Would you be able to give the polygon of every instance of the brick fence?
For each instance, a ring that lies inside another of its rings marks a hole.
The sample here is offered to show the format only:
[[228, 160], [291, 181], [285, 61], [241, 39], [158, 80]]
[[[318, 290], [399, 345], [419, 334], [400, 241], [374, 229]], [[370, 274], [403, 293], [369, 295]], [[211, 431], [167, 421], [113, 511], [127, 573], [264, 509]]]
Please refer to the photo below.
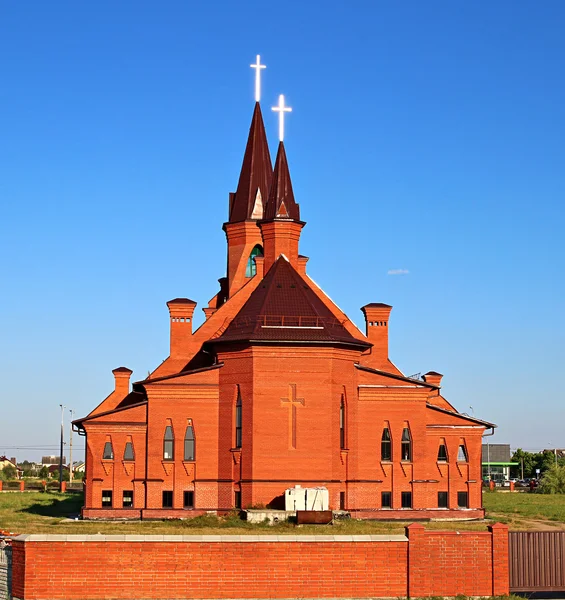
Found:
[[244, 536], [116, 535], [23, 535], [13, 540], [13, 595], [16, 600], [58, 600], [220, 598], [350, 598], [456, 595], [485, 596], [508, 593], [508, 562], [504, 558], [508, 543], [508, 531], [504, 525], [493, 525], [488, 531], [466, 532], [426, 531], [419, 523], [406, 528], [406, 536], [334, 535], [248, 535]]

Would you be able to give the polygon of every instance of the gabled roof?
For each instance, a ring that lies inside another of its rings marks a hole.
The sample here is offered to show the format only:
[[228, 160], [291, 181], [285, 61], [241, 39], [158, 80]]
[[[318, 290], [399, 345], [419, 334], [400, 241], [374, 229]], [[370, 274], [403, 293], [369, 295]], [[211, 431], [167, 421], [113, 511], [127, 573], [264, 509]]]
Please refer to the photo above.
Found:
[[262, 202], [266, 202], [271, 184], [273, 172], [272, 165], [260, 106], [258, 101], [255, 106], [237, 189], [230, 206], [229, 222], [237, 222], [251, 219], [258, 191], [260, 190]]
[[318, 343], [328, 344], [344, 344], [367, 348], [371, 346], [369, 342], [353, 337], [320, 299], [317, 295], [282, 254], [274, 264], [223, 333], [218, 337], [209, 341], [213, 343], [239, 341], [278, 342]]
[[268, 199], [265, 209], [264, 220], [271, 220], [277, 218], [284, 218], [299, 221], [300, 217], [299, 205], [295, 202], [286, 154], [283, 142], [281, 141], [278, 148], [274, 171]]
[[497, 428], [497, 425], [484, 420], [479, 419], [475, 417], [470, 416], [464, 413], [461, 413], [448, 410], [429, 403], [427, 403], [426, 406], [428, 408], [452, 416], [483, 425], [488, 428]]

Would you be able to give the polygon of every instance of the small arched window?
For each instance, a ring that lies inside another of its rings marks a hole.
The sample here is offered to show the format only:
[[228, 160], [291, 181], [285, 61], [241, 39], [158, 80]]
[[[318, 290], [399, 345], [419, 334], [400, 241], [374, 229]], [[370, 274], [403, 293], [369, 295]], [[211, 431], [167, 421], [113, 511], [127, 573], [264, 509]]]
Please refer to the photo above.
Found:
[[241, 448], [242, 444], [242, 403], [240, 391], [238, 386], [235, 415], [235, 448]]
[[390, 432], [388, 425], [382, 429], [383, 430], [381, 438], [381, 461], [387, 462], [392, 460], [392, 448]]
[[192, 425], [192, 421], [190, 421], [186, 429], [184, 441], [184, 461], [195, 461], [195, 443], [194, 430]]
[[171, 425], [167, 425], [164, 436], [163, 455], [163, 460], [174, 460], [174, 435], [173, 430]]
[[126, 461], [134, 461], [134, 453], [133, 444], [131, 441], [127, 441], [125, 446], [123, 460]]
[[410, 431], [408, 427], [404, 427], [401, 440], [401, 460], [403, 461], [412, 462], [412, 443]]
[[256, 256], [263, 256], [263, 250], [260, 245], [256, 245], [251, 252], [247, 262], [246, 271], [246, 277], [250, 278], [256, 275], [256, 264], [254, 260]]
[[345, 450], [346, 446], [346, 411], [345, 400], [342, 394], [340, 405], [340, 448]]
[[113, 449], [111, 441], [106, 441], [104, 446], [103, 455], [103, 459], [106, 460], [113, 460], [114, 458]]

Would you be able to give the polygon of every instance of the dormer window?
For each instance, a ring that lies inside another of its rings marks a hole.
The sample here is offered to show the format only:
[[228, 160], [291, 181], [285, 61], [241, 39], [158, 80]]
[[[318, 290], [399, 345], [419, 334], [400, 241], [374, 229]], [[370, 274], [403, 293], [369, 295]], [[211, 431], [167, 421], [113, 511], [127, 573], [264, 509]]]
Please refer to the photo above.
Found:
[[254, 260], [256, 256], [263, 256], [263, 250], [260, 245], [256, 245], [251, 252], [247, 264], [245, 277], [250, 278], [256, 275], [256, 264]]

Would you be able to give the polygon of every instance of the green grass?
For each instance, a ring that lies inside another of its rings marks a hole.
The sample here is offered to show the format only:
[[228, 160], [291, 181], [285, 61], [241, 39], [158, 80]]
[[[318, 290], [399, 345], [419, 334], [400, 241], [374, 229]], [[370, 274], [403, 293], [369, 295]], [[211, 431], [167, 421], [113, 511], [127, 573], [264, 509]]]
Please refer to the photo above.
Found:
[[[82, 494], [76, 493], [63, 494], [35, 492], [16, 493], [0, 493], [0, 529], [18, 533], [135, 534], [279, 534], [402, 534], [408, 522], [351, 520], [339, 521], [332, 525], [303, 526], [297, 527], [291, 523], [280, 523], [272, 526], [265, 524], [252, 524], [241, 520], [235, 513], [221, 518], [211, 515], [184, 520], [129, 522], [72, 521], [68, 518], [79, 515], [82, 504]], [[537, 524], [530, 521], [565, 522], [565, 496], [522, 493], [485, 492], [483, 496], [488, 519], [484, 521], [463, 522], [459, 521], [447, 522], [443, 521], [423, 523], [427, 529], [444, 530], [485, 530], [486, 525], [495, 521], [507, 522], [513, 529], [535, 529]]]
[[[0, 493], [0, 529], [16, 533], [101, 534], [235, 534], [239, 535], [250, 534], [354, 534], [402, 534], [408, 522], [392, 522], [353, 520], [339, 521], [332, 525], [315, 525], [298, 527], [291, 523], [284, 522], [271, 526], [267, 524], [252, 524], [241, 520], [235, 513], [221, 518], [211, 515], [184, 520], [129, 522], [71, 521], [69, 519], [79, 514], [82, 503], [82, 494], [67, 494], [34, 492], [20, 493]], [[485, 522], [436, 522], [424, 524], [429, 528], [436, 529], [475, 530], [485, 530]]]
[[500, 520], [503, 519], [509, 522], [513, 522], [526, 519], [552, 521], [565, 523], [565, 495], [548, 495], [528, 492], [520, 493], [484, 492], [483, 497], [484, 506], [488, 515]]

